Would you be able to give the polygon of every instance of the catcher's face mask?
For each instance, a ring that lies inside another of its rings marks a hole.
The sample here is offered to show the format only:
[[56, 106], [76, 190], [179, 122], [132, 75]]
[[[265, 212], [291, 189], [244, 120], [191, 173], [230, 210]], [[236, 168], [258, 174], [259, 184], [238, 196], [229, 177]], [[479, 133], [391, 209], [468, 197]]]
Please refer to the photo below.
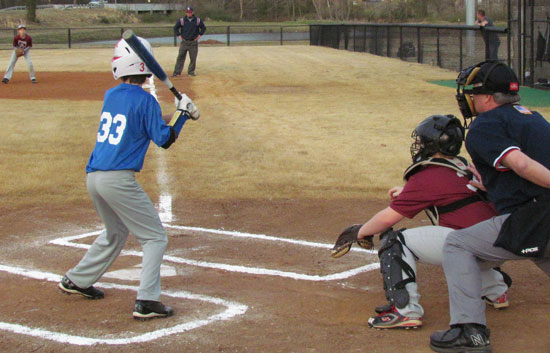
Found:
[[479, 71], [481, 64], [469, 67], [461, 71], [456, 81], [457, 85], [457, 92], [456, 97], [458, 104], [459, 108], [464, 119], [464, 128], [468, 128], [470, 124], [473, 117], [477, 115], [474, 105], [472, 97], [473, 93], [473, 89], [467, 89], [466, 87], [470, 86], [475, 77]]

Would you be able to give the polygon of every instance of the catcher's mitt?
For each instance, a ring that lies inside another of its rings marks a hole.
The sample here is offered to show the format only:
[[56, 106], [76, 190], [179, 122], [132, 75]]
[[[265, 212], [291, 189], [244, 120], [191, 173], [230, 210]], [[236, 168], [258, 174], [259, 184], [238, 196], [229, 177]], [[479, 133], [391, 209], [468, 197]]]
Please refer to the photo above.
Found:
[[359, 231], [362, 226], [361, 224], [357, 224], [349, 227], [344, 230], [339, 236], [331, 252], [331, 256], [334, 258], [338, 258], [348, 253], [352, 246], [355, 241], [360, 246], [365, 249], [374, 249], [373, 236], [369, 236], [358, 240], [357, 236]]
[[17, 57], [19, 57], [23, 56], [25, 52], [24, 53], [24, 49], [20, 48], [16, 48], [15, 51]]

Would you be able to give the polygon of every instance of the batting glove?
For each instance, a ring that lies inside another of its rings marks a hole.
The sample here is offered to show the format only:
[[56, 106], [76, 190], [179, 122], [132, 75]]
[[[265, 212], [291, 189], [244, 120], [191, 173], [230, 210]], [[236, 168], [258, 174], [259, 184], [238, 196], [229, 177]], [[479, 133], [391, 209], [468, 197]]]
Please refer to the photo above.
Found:
[[176, 96], [175, 101], [176, 108], [177, 110], [181, 110], [188, 113], [191, 119], [196, 120], [198, 120], [200, 116], [200, 112], [196, 106], [189, 97], [185, 94], [181, 94], [182, 98], [181, 100], [178, 100]]

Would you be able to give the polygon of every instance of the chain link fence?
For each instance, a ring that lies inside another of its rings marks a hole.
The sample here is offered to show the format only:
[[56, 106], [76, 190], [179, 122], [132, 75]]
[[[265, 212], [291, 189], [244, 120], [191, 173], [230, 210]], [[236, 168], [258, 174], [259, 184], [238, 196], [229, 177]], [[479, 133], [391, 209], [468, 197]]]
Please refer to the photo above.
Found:
[[[112, 47], [121, 37], [123, 32], [128, 29], [132, 29], [136, 34], [150, 41], [153, 46], [178, 46], [178, 39], [174, 34], [172, 26], [144, 27], [131, 26], [123, 27], [106, 27], [66, 28], [28, 28], [28, 32], [33, 40], [33, 48], [42, 49]], [[204, 44], [229, 46], [242, 45], [272, 45], [309, 44], [309, 27], [305, 25], [284, 25], [280, 26], [260, 25], [233, 25], [231, 26], [208, 26], [206, 34], [201, 37], [200, 42]], [[16, 33], [16, 29], [0, 29], [0, 49], [12, 49], [13, 38]]]
[[[427, 25], [419, 24], [343, 24], [339, 25], [310, 25], [310, 44], [360, 52], [366, 52], [371, 54], [401, 59], [407, 61], [429, 64], [458, 71], [464, 68], [485, 60], [485, 43], [482, 37], [482, 32], [478, 26]], [[509, 60], [506, 29], [494, 27], [486, 30], [493, 32], [498, 36], [501, 44], [498, 51], [498, 59], [503, 60]]]

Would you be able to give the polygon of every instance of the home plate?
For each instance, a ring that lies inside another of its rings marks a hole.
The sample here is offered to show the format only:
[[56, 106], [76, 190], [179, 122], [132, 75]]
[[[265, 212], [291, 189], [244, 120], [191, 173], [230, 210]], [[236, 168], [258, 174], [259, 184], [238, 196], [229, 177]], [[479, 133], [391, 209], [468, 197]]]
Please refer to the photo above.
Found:
[[[103, 277], [115, 279], [126, 280], [139, 281], [141, 273], [141, 263], [129, 269], [125, 269], [108, 272], [103, 275]], [[175, 268], [172, 266], [165, 265], [161, 265], [160, 273], [161, 277], [169, 277], [177, 275]]]

